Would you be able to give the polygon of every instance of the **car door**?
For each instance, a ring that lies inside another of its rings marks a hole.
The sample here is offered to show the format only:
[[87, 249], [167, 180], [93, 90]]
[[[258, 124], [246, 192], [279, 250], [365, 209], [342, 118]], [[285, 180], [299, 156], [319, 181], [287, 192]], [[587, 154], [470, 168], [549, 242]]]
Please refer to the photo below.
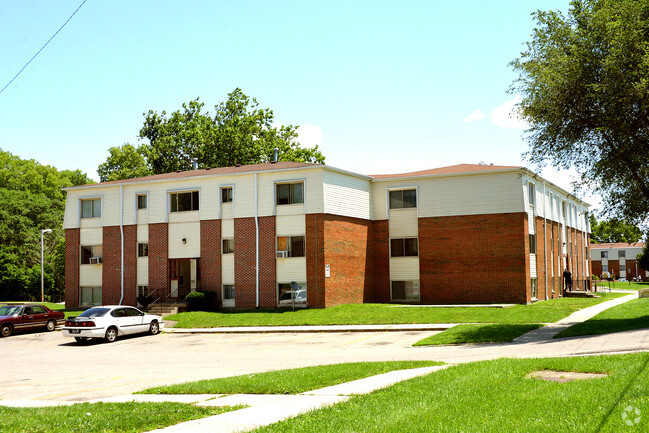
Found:
[[21, 329], [29, 329], [38, 327], [38, 315], [36, 314], [31, 306], [25, 306], [23, 309], [21, 320], [22, 319], [20, 326]]
[[33, 318], [30, 325], [31, 328], [45, 328], [49, 315], [45, 308], [39, 305], [31, 306], [32, 310], [32, 316]]
[[129, 317], [126, 308], [116, 308], [110, 313], [113, 319], [114, 324], [118, 327], [118, 334], [123, 335], [127, 335], [133, 333], [133, 327], [132, 318]]
[[144, 322], [144, 314], [138, 310], [134, 308], [126, 308], [128, 316], [132, 318], [133, 333], [138, 333], [145, 332], [149, 329], [149, 324]]

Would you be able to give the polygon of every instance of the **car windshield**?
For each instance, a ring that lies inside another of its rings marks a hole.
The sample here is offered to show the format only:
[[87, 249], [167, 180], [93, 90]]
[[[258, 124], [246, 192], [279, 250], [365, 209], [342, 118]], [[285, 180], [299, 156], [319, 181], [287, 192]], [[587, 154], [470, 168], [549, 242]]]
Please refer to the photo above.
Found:
[[8, 306], [4, 306], [0, 307], [0, 316], [12, 316], [16, 315], [20, 312], [21, 306], [17, 306], [7, 305]]
[[101, 317], [105, 315], [106, 313], [110, 311], [110, 309], [108, 308], [92, 308], [85, 311], [78, 316], [79, 317]]

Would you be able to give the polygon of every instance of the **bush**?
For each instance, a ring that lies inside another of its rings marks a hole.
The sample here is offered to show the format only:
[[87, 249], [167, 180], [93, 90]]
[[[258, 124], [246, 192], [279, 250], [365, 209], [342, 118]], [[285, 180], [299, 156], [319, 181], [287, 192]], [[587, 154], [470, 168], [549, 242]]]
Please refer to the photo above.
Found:
[[215, 305], [216, 297], [216, 293], [212, 291], [208, 291], [204, 292], [200, 291], [188, 293], [185, 299], [186, 299], [188, 311], [210, 311], [214, 309]]

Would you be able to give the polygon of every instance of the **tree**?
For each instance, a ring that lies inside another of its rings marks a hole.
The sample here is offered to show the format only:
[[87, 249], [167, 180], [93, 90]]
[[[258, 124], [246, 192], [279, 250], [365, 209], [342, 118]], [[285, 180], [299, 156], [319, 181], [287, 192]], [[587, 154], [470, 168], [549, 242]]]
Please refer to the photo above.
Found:
[[274, 114], [269, 108], [260, 108], [256, 100], [247, 96], [238, 88], [229, 94], [227, 101], [215, 105], [215, 115], [203, 111], [204, 104], [197, 99], [183, 104], [182, 109], [167, 115], [166, 111], [145, 113], [145, 119], [139, 135], [145, 142], [136, 148], [129, 144], [110, 150], [111, 155], [98, 169], [102, 181], [130, 178], [150, 174], [158, 174], [192, 169], [193, 159], [197, 158], [199, 167], [220, 167], [271, 162], [275, 148], [279, 148], [279, 160], [318, 163], [324, 163], [325, 158], [316, 146], [309, 148], [300, 147], [295, 126], [274, 126]]
[[558, 11], [537, 11], [533, 16], [537, 24], [525, 51], [510, 64], [520, 75], [509, 91], [521, 93], [520, 113], [530, 126], [525, 135], [530, 147], [526, 155], [531, 162], [542, 165], [547, 161], [561, 168], [573, 167], [582, 173], [582, 184], [603, 195], [607, 212], [634, 222], [643, 222], [649, 210], [649, 3], [645, 0], [574, 0], [566, 17]]
[[643, 269], [645, 270], [649, 270], [649, 247], [647, 246], [646, 245], [642, 252], [638, 254], [636, 258], [638, 266]]
[[590, 217], [591, 231], [591, 243], [615, 243], [619, 242], [628, 243], [638, 242], [642, 236], [641, 230], [635, 225], [616, 218], [599, 222], [591, 213]]

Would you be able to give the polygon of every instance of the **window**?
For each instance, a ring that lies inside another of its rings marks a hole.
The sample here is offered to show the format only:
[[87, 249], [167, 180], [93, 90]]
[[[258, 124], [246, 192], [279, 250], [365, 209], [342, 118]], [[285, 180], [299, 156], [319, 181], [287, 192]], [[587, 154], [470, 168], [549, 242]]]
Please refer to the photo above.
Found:
[[307, 303], [307, 288], [305, 283], [290, 282], [292, 283], [282, 283], [278, 284], [278, 305], [288, 307], [297, 306], [301, 306], [305, 307]]
[[103, 249], [102, 245], [97, 245], [93, 246], [81, 246], [80, 259], [80, 264], [101, 264], [103, 255]]
[[173, 193], [170, 194], [171, 206], [171, 212], [195, 211], [199, 210], [199, 191], [191, 191], [193, 192]]
[[32, 306], [32, 314], [46, 314], [47, 312], [43, 306], [37, 305], [36, 306]]
[[531, 278], [531, 298], [533, 299], [537, 299], [538, 293], [538, 291], [537, 278]]
[[408, 189], [406, 190], [398, 190], [389, 192], [389, 205], [390, 209], [415, 208], [417, 207], [417, 198], [416, 189]]
[[221, 199], [222, 203], [231, 203], [233, 200], [233, 188], [231, 187], [225, 187], [221, 188]]
[[390, 242], [391, 253], [391, 257], [403, 257], [418, 256], [418, 238], [401, 238], [399, 239], [391, 239]]
[[101, 217], [101, 198], [96, 198], [98, 199], [93, 199], [81, 200], [81, 208], [82, 206], [81, 218], [92, 218]]
[[626, 270], [626, 265], [624, 264], [619, 264], [619, 268], [620, 272], [625, 272]]
[[234, 240], [232, 239], [223, 239], [222, 242], [222, 254], [230, 254], [234, 253]]
[[138, 257], [148, 257], [148, 243], [138, 243]]
[[533, 183], [529, 183], [528, 186], [528, 197], [529, 205], [533, 210], [535, 207], [535, 198], [536, 200], [535, 191], [535, 186]]
[[419, 302], [420, 298], [420, 292], [419, 281], [391, 281], [391, 295], [392, 301], [413, 302]]
[[603, 258], [601, 259], [608, 258], [608, 251], [602, 251], [601, 254], [601, 258]]
[[137, 208], [138, 210], [147, 208], [147, 195], [137, 195]]
[[148, 285], [140, 285], [138, 286], [137, 287], [137, 297], [147, 297], [149, 293], [149, 289]]
[[609, 270], [608, 265], [609, 264], [603, 264], [602, 267], [602, 271], [608, 273]]
[[303, 191], [303, 182], [298, 182], [296, 183], [292, 183], [276, 184], [276, 195], [277, 205], [300, 204], [304, 202]]
[[626, 258], [625, 251], [619, 251], [618, 253], [618, 257], [621, 258]]
[[530, 254], [536, 254], [536, 234], [530, 234], [529, 237], [529, 244]]
[[234, 285], [223, 285], [223, 299], [226, 300], [234, 300], [235, 298], [235, 290]]
[[80, 306], [85, 306], [102, 305], [102, 287], [80, 287]]
[[277, 258], [292, 257], [305, 257], [305, 236], [294, 236], [292, 237], [277, 237]]

